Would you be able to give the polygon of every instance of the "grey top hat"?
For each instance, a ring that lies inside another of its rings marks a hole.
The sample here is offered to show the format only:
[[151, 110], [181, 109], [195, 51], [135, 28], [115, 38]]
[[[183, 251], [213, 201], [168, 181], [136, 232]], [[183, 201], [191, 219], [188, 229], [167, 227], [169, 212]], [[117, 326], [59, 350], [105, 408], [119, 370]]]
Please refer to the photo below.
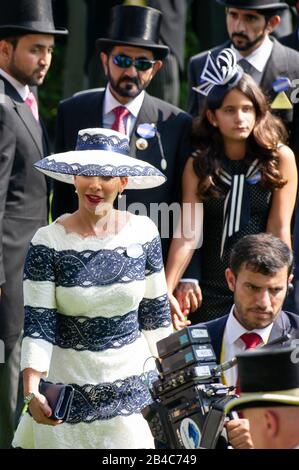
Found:
[[156, 59], [162, 59], [166, 57], [169, 51], [168, 47], [159, 43], [159, 38], [160, 26], [162, 15], [160, 11], [152, 8], [138, 6], [124, 5], [116, 5], [111, 11], [109, 35], [107, 38], [99, 38], [96, 42], [97, 48], [104, 51], [111, 46], [120, 45], [129, 45], [152, 50]]
[[226, 7], [230, 7], [243, 9], [266, 10], [272, 10], [270, 9], [276, 10], [289, 8], [289, 4], [280, 1], [274, 2], [271, 0], [215, 0], [220, 4]]
[[52, 0], [4, 0], [5, 6], [3, 5], [1, 9], [0, 22], [0, 38], [11, 34], [34, 33], [57, 35], [64, 35], [69, 33], [66, 28], [56, 28], [54, 24], [52, 6]]

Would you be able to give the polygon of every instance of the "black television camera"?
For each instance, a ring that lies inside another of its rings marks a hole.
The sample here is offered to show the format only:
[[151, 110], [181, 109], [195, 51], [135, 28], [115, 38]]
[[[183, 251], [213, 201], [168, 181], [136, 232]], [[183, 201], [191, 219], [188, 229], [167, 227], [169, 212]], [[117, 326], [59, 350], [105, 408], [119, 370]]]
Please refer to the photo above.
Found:
[[160, 361], [156, 360], [160, 378], [152, 384], [153, 403], [142, 410], [143, 416], [148, 422], [154, 438], [159, 442], [162, 447], [177, 449], [215, 448], [221, 437], [225, 416], [224, 410], [227, 402], [236, 397], [232, 393], [235, 388], [222, 385], [220, 378], [220, 366], [217, 366], [215, 354], [211, 344], [209, 333], [205, 326], [190, 326], [173, 334], [157, 343], [157, 347]]

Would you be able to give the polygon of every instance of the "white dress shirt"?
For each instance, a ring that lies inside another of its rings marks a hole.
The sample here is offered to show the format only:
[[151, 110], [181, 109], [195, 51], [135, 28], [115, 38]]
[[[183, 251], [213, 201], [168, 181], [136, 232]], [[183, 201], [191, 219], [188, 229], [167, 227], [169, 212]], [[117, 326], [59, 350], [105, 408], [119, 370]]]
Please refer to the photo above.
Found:
[[[225, 362], [231, 359], [237, 355], [245, 351], [246, 347], [240, 336], [246, 333], [257, 333], [262, 339], [262, 345], [267, 343], [273, 326], [273, 322], [265, 328], [261, 329], [256, 329], [249, 331], [244, 328], [239, 322], [234, 315], [235, 304], [233, 306], [229, 314], [227, 322], [225, 328], [222, 343], [222, 351], [225, 354], [222, 354], [221, 361]], [[230, 369], [224, 372], [224, 376], [226, 384], [235, 386], [237, 379], [237, 366], [235, 366]]]
[[129, 114], [125, 119], [126, 134], [130, 140], [130, 138], [136, 122], [139, 113], [144, 100], [145, 92], [143, 91], [135, 98], [131, 101], [124, 105], [116, 100], [112, 94], [108, 85], [106, 88], [105, 93], [103, 107], [103, 124], [104, 128], [111, 128], [114, 122], [115, 118], [113, 111], [114, 108], [118, 106], [124, 106], [129, 110]]
[[261, 45], [246, 57], [243, 57], [237, 49], [231, 43], [231, 49], [233, 49], [236, 55], [238, 63], [241, 59], [245, 59], [256, 69], [262, 73], [268, 61], [272, 51], [273, 43], [267, 35], [265, 39]]

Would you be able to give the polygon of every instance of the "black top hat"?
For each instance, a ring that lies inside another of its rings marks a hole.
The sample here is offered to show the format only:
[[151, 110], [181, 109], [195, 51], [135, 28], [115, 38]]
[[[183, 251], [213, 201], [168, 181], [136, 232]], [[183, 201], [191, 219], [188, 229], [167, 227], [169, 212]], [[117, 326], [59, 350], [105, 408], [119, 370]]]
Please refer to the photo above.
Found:
[[220, 4], [226, 7], [230, 7], [242, 9], [266, 10], [281, 10], [289, 8], [289, 4], [278, 1], [279, 2], [274, 2], [271, 0], [215, 0]]
[[159, 44], [159, 34], [162, 15], [160, 11], [152, 8], [138, 6], [124, 5], [118, 5], [111, 9], [111, 23], [109, 31], [109, 36], [106, 38], [99, 38], [96, 43], [98, 48], [104, 51], [111, 46], [120, 45], [129, 45], [152, 50], [156, 59], [162, 59], [166, 57], [169, 51], [167, 46]]
[[294, 347], [283, 347], [279, 349], [262, 349], [250, 351], [237, 356], [238, 372], [240, 383], [241, 397], [229, 402], [226, 411], [247, 408], [266, 406], [299, 406], [299, 349]]
[[14, 34], [38, 33], [42, 34], [61, 35], [69, 34], [65, 28], [55, 28], [53, 19], [52, 0], [5, 0], [5, 6], [1, 7], [0, 24], [0, 38], [6, 37], [7, 35]]

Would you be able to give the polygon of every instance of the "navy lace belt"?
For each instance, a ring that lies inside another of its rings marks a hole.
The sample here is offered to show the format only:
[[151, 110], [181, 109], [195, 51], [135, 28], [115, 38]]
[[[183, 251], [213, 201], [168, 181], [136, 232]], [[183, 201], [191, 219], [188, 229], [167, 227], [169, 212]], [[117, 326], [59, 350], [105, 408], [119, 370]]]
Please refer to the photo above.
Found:
[[79, 351], [87, 350], [97, 352], [112, 348], [116, 349], [134, 342], [141, 335], [138, 326], [138, 311], [135, 310], [121, 316], [115, 316], [110, 318], [102, 317], [91, 318], [84, 316], [69, 316], [58, 313], [55, 309], [33, 308], [26, 306], [25, 311], [24, 336], [30, 337], [36, 339], [42, 339], [64, 349], [73, 349]]
[[70, 412], [67, 423], [72, 424], [77, 424], [81, 422], [87, 423], [91, 423], [97, 420], [108, 420], [118, 416], [128, 416], [135, 413], [139, 413], [144, 407], [152, 402], [149, 388], [152, 382], [157, 379], [157, 375], [154, 370], [140, 376], [137, 375], [131, 376], [123, 380], [118, 380], [114, 382], [104, 383], [95, 385], [87, 384], [80, 386], [76, 384], [71, 384], [74, 388], [74, 396]]

